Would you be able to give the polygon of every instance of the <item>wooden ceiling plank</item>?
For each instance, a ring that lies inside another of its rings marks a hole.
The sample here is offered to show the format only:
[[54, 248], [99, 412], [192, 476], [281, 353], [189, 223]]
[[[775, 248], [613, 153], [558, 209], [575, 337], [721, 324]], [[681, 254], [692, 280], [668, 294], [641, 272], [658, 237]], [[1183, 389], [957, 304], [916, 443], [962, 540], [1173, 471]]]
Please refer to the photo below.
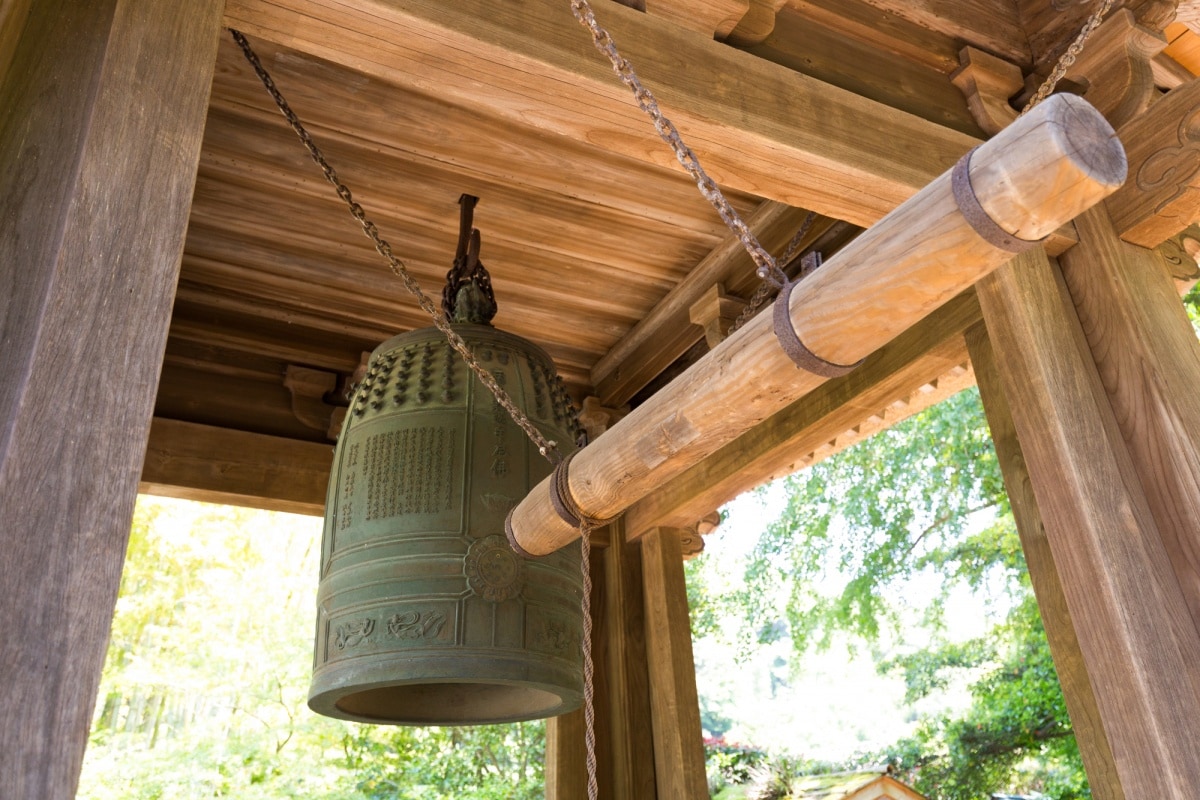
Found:
[[[604, 23], [702, 158], [710, 175], [721, 184], [865, 226], [871, 224], [938, 175], [978, 140], [686, 32], [616, 3], [604, 7]], [[351, 5], [335, 0], [229, 0], [225, 20], [255, 38], [263, 38], [395, 82], [654, 163], [670, 164], [673, 156], [650, 131], [650, 125], [562, 3], [552, 0], [515, 0], [499, 5], [482, 0], [463, 0], [450, 4], [424, 0], [401, 4], [396, 0], [366, 0]]]
[[[450, 169], [527, 189], [627, 211], [631, 216], [718, 237], [725, 228], [687, 175], [676, 167], [666, 167], [616, 154], [591, 144], [558, 136], [487, 113], [486, 109], [455, 106], [304, 54], [293, 52], [264, 41], [254, 45], [305, 123], [327, 132], [343, 130], [352, 122], [354, 137], [365, 147], [440, 163]], [[225, 121], [255, 130], [282, 125], [279, 115], [232, 41], [221, 49], [207, 130]], [[743, 193], [729, 192], [729, 200], [739, 209], [752, 209], [758, 200]], [[295, 147], [297, 162], [312, 168], [301, 151]], [[351, 120], [342, 110], [355, 109]]]
[[[344, 223], [341, 214], [307, 215], [308, 205], [298, 199], [202, 179], [197, 182], [196, 200], [192, 210], [192, 222], [232, 240], [271, 237], [317, 252], [329, 250], [331, 242], [339, 243], [343, 258], [330, 264], [330, 270], [343, 269], [355, 254], [367, 270], [395, 283], [384, 260], [375, 253], [366, 238], [350, 223]], [[588, 299], [600, 308], [636, 315], [651, 307], [670, 285], [664, 277], [643, 285], [600, 259], [602, 252], [566, 263], [562, 257], [516, 242], [489, 240], [485, 235], [482, 256], [500, 290], [536, 284], [554, 292]], [[431, 246], [426, 228], [400, 216], [376, 214], [375, 219], [400, 257], [429, 292], [439, 293], [452, 260], [453, 250]], [[189, 248], [202, 245], [190, 234]]]
[[657, 526], [687, 526], [746, 490], [805, 466], [798, 461], [842, 432], [901, 398], [906, 398], [968, 358], [962, 333], [982, 318], [974, 292], [968, 291], [867, 359], [861, 367], [846, 376], [829, 381], [701, 461], [628, 509], [623, 519], [631, 539]]

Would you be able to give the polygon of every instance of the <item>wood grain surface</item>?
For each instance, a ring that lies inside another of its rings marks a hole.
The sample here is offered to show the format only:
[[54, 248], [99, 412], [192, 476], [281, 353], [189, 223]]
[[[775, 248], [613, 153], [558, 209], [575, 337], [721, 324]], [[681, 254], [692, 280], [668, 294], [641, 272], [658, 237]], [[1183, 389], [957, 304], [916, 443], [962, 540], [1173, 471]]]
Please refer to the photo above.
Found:
[[0, 612], [11, 624], [0, 646], [0, 766], [6, 799], [51, 800], [73, 798], [105, 652], [158, 377], [195, 175], [219, 29], [220, 3], [109, 2], [94, 3], [52, 2], [33, 4], [0, 93], [0, 255], [4, 285], [0, 295], [0, 498], [7, 522], [0, 534], [5, 557], [0, 565]]

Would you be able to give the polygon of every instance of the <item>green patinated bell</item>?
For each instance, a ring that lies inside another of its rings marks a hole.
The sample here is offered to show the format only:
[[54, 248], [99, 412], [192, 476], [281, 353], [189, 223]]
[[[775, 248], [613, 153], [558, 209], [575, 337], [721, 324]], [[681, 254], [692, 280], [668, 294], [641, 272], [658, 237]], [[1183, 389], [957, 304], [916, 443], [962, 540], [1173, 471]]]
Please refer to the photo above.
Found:
[[[582, 699], [582, 582], [577, 548], [571, 547], [542, 559], [527, 560], [513, 553], [504, 536], [507, 513], [551, 467], [435, 328], [399, 335], [375, 349], [338, 442], [327, 498], [313, 677], [308, 703], [316, 713], [371, 723], [456, 725], [504, 722], [558, 715], [575, 709]], [[527, 341], [483, 324], [454, 324], [455, 329], [536, 426], [566, 454], [574, 445], [574, 412], [548, 355]]]

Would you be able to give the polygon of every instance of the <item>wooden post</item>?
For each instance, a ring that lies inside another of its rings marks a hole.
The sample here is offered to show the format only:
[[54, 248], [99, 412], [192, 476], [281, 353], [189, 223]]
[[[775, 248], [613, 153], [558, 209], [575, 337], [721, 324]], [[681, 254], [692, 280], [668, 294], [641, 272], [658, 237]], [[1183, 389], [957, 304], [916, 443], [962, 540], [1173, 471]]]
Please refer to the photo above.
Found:
[[995, 354], [983, 323], [966, 332], [966, 342], [1017, 527], [1035, 595], [1076, 738], [1095, 800], [1125, 800], [1093, 688], [1068, 608], [1061, 580], [1056, 567], [1008, 403], [996, 369]]
[[[852, 242], [804, 281], [802, 290], [792, 293], [787, 316], [810, 351], [833, 364], [853, 364], [883, 346], [1011, 257], [1011, 251], [991, 244], [974, 231], [955, 201], [948, 172]], [[760, 314], [574, 458], [570, 472], [570, 492], [585, 515], [602, 519], [612, 517], [826, 380], [798, 369], [785, 353], [773, 333], [772, 314]], [[1069, 95], [1055, 95], [973, 152], [968, 179], [986, 215], [1010, 235], [1029, 240], [1042, 238], [1116, 189], [1125, 178], [1124, 154], [1109, 125], [1085, 102]], [[535, 555], [553, 552], [579, 534], [553, 510], [548, 478], [513, 510], [511, 530], [518, 546]]]
[[1186, 315], [1167, 267], [1155, 252], [1120, 241], [1104, 207], [1096, 207], [1075, 221], [1081, 242], [1061, 257], [1062, 271], [1111, 406], [1133, 462], [1195, 623], [1200, 629], [1200, 343]]
[[657, 789], [657, 797], [683, 800], [707, 800], [708, 793], [685, 581], [679, 529], [657, 528], [640, 539], [643, 558], [646, 616], [645, 620]]
[[995, 363], [1012, 415], [1063, 592], [1120, 785], [1126, 798], [1191, 799], [1200, 780], [1194, 744], [1200, 740], [1200, 639], [1092, 360], [1057, 265], [1035, 249], [979, 282], [977, 289], [988, 332], [995, 349]]
[[605, 671], [610, 717], [612, 800], [653, 800], [656, 796], [654, 749], [652, 733], [643, 580], [642, 548], [629, 542], [624, 520], [611, 524], [611, 544], [603, 552], [605, 587], [605, 618], [600, 634], [605, 643]]
[[0, 504], [5, 522], [0, 531], [0, 616], [7, 622], [0, 649], [0, 765], [6, 799], [49, 800], [74, 797], [106, 646], [150, 421], [193, 189], [220, 28], [220, 0], [172, 3], [148, 0], [47, 1], [31, 4], [0, 90], [0, 258], [6, 278], [0, 302]]

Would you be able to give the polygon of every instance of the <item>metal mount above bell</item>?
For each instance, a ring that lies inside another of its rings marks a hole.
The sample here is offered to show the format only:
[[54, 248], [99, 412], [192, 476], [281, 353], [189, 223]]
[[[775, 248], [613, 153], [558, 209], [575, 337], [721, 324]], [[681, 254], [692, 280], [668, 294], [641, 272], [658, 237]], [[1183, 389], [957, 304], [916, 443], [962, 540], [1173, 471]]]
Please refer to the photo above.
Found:
[[[512, 551], [503, 534], [506, 513], [550, 472], [550, 466], [435, 327], [396, 336], [374, 350], [365, 378], [358, 387], [337, 446], [327, 495], [313, 678], [308, 705], [320, 714], [365, 722], [400, 724], [476, 724], [530, 719], [571, 712], [582, 700], [582, 576], [574, 547], [539, 560], [525, 560]], [[489, 325], [496, 309], [489, 278], [478, 258], [480, 236], [470, 225], [475, 198], [463, 195], [463, 232], [443, 297], [443, 309], [474, 354], [545, 436], [561, 443], [574, 442], [574, 410], [550, 358], [534, 344]]]

